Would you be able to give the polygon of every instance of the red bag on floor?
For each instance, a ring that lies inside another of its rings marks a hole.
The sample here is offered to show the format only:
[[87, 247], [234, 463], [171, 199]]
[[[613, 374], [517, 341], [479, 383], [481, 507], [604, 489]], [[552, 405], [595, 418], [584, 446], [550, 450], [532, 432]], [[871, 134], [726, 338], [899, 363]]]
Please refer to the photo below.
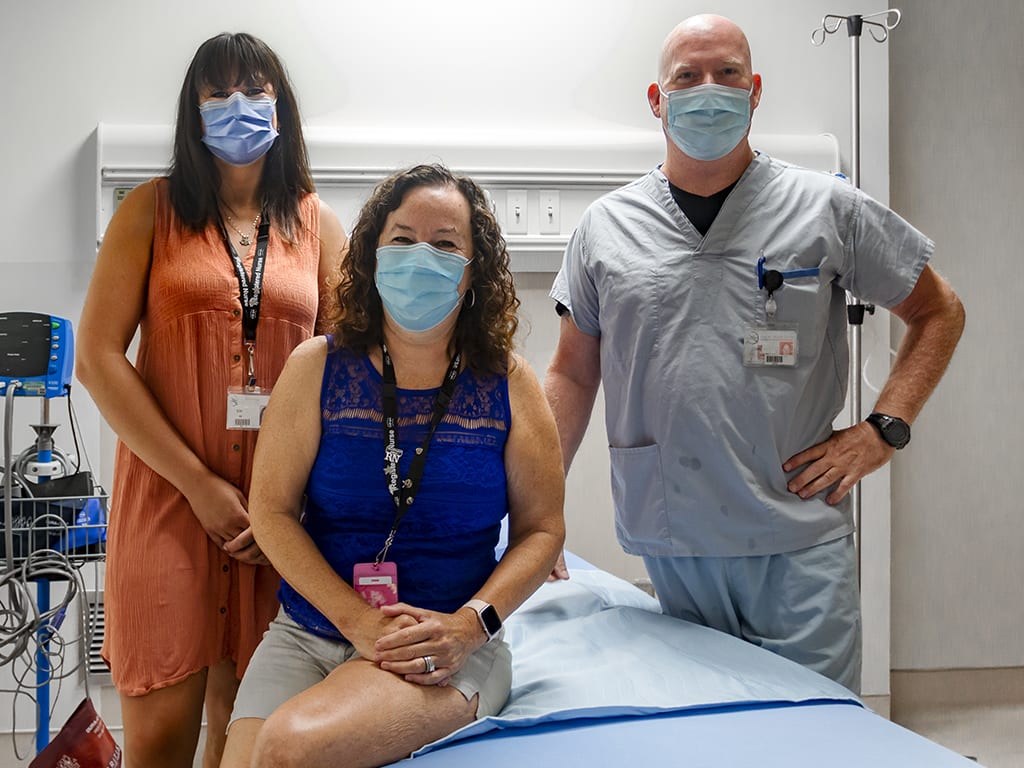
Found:
[[122, 751], [95, 710], [90, 698], [86, 698], [76, 709], [50, 744], [41, 751], [30, 764], [28, 768], [119, 768], [122, 764]]

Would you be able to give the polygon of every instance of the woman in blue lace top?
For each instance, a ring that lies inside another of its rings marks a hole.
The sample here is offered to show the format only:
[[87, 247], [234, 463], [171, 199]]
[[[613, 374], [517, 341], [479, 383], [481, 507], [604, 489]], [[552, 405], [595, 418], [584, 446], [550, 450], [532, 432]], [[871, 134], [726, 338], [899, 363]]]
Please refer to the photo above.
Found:
[[[508, 698], [512, 664], [500, 623], [543, 582], [555, 563], [564, 539], [562, 463], [554, 421], [533, 371], [512, 349], [517, 306], [505, 243], [482, 190], [471, 180], [432, 164], [401, 171], [380, 184], [360, 213], [342, 269], [332, 334], [303, 343], [292, 353], [266, 410], [256, 454], [249, 511], [258, 544], [282, 576], [281, 610], [252, 658], [236, 700], [223, 765], [377, 766], [397, 760], [479, 717], [496, 714]], [[508, 514], [508, 546], [499, 561], [495, 553], [502, 519]]]

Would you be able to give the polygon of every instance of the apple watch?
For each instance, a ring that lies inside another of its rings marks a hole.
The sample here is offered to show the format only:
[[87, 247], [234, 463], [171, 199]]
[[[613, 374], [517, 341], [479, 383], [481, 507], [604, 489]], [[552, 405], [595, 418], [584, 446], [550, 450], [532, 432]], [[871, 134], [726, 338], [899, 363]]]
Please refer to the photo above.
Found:
[[910, 426], [901, 418], [880, 413], [874, 412], [865, 419], [879, 431], [884, 441], [896, 449], [903, 449], [910, 441], [911, 433]]
[[463, 606], [470, 608], [476, 612], [482, 628], [490, 642], [502, 629], [502, 622], [495, 608], [487, 602], [477, 599], [471, 599]]

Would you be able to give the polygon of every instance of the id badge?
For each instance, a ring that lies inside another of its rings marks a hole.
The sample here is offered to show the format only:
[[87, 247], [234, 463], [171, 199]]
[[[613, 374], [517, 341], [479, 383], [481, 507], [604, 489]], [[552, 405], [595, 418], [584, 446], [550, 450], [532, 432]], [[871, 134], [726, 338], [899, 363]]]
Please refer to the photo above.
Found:
[[748, 327], [744, 335], [743, 365], [747, 367], [796, 367], [798, 359], [798, 335], [796, 326], [775, 325], [770, 327]]
[[253, 392], [241, 387], [229, 387], [227, 394], [227, 419], [226, 428], [230, 430], [259, 430], [265, 409], [270, 398], [270, 388], [256, 388]]
[[371, 607], [378, 608], [384, 605], [390, 605], [398, 602], [397, 567], [395, 563], [386, 561], [379, 564], [371, 563], [358, 563], [354, 565], [353, 574], [353, 587]]

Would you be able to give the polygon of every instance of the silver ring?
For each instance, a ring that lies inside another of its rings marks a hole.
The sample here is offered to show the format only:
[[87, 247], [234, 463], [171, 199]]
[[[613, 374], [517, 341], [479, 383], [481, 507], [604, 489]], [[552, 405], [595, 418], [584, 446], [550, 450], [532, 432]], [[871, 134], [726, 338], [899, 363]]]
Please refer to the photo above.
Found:
[[428, 674], [434, 672], [436, 668], [434, 661], [430, 655], [422, 657], [425, 665], [425, 669], [424, 674]]

